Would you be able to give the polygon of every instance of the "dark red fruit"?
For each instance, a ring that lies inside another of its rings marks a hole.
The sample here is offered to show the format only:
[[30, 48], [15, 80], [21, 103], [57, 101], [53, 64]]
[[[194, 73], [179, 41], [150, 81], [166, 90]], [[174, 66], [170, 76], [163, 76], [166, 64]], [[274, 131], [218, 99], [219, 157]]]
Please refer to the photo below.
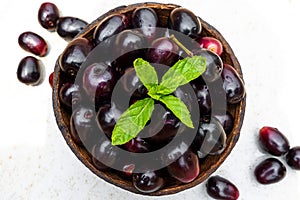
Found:
[[200, 22], [197, 17], [190, 11], [184, 8], [175, 8], [170, 14], [169, 18], [169, 22], [168, 24], [169, 28], [182, 33], [192, 38], [195, 38], [201, 31], [202, 27]]
[[49, 76], [48, 80], [51, 87], [53, 88], [53, 80], [54, 72], [52, 72]]
[[42, 4], [41, 5], [38, 12], [38, 20], [42, 27], [50, 31], [54, 31], [56, 28], [57, 22], [59, 18], [59, 11], [56, 5], [52, 3], [48, 2], [46, 2]]
[[224, 130], [222, 126], [218, 120], [214, 118], [210, 118], [212, 119], [208, 122], [201, 122], [196, 136], [193, 143], [193, 147], [197, 152], [199, 158], [203, 158], [207, 156], [208, 155], [215, 155], [219, 154], [223, 152], [226, 146], [226, 141], [227, 137]]
[[234, 200], [238, 199], [239, 195], [239, 191], [237, 187], [232, 183], [226, 179], [222, 177], [218, 176], [213, 176], [209, 178], [206, 184], [206, 190], [209, 196], [210, 196], [215, 199], [230, 200]]
[[139, 137], [137, 137], [135, 138], [124, 144], [124, 145], [126, 149], [127, 150], [134, 153], [142, 153], [149, 152], [150, 146], [145, 140]]
[[106, 135], [110, 138], [115, 125], [117, 120], [119, 119], [122, 113], [116, 106], [114, 103], [110, 103], [112, 104], [106, 104], [100, 107], [100, 108], [97, 114], [97, 121], [100, 128]]
[[199, 175], [200, 171], [200, 167], [197, 155], [192, 152], [193, 151], [188, 150], [174, 162], [167, 166], [168, 171], [170, 174], [172, 176], [178, 180], [184, 183], [188, 183], [192, 181]]
[[225, 132], [226, 132], [227, 135], [230, 134], [233, 128], [234, 123], [234, 119], [232, 115], [228, 112], [225, 113], [227, 114], [215, 114], [214, 117], [220, 122], [223, 127]]
[[152, 171], [147, 171], [143, 173], [133, 174], [133, 184], [135, 188], [141, 192], [146, 193], [151, 193], [156, 191], [162, 188], [165, 182], [162, 176], [157, 173], [158, 172]]
[[244, 97], [245, 95], [245, 91], [244, 84], [242, 80], [239, 76], [236, 70], [231, 66], [227, 64], [224, 64], [223, 73], [222, 71], [223, 85], [223, 89], [225, 90], [227, 101], [228, 103], [233, 104], [240, 102]]
[[94, 63], [86, 68], [84, 71], [83, 78], [83, 88], [88, 96], [90, 96], [93, 100], [98, 101], [103, 99], [101, 98], [109, 97], [111, 94], [113, 90], [116, 80], [115, 74], [113, 72], [112, 67], [109, 66], [104, 63]]
[[75, 76], [80, 68], [82, 64], [86, 59], [87, 56], [92, 49], [92, 46], [88, 40], [84, 38], [78, 38], [69, 43], [69, 44], [62, 54], [59, 59], [59, 64], [61, 69], [65, 72], [72, 76]]
[[94, 165], [97, 169], [102, 170], [108, 169], [108, 167], [112, 167], [117, 161], [117, 153], [114, 146], [113, 147], [110, 140], [109, 140], [105, 137], [103, 137], [92, 149], [92, 161]]
[[150, 39], [154, 37], [156, 32], [156, 28], [158, 23], [158, 19], [156, 13], [153, 9], [149, 8], [139, 8], [135, 10], [132, 15], [132, 24], [134, 28], [138, 28], [142, 34], [144, 34], [146, 37]]
[[159, 38], [153, 41], [150, 48], [149, 49], [146, 54], [147, 61], [151, 63], [156, 63], [163, 64], [168, 66], [172, 66], [176, 61], [178, 61], [179, 56], [178, 55], [179, 50], [178, 46], [171, 41], [167, 38], [165, 37], [161, 37], [163, 38]]
[[203, 37], [198, 40], [197, 40], [199, 44], [199, 47], [202, 48], [207, 49], [215, 53], [220, 56], [221, 55], [223, 51], [223, 47], [220, 41], [215, 38], [211, 37]]
[[262, 128], [261, 128], [259, 132], [259, 142], [262, 149], [275, 156], [281, 156], [287, 153], [290, 147], [288, 140], [278, 129], [272, 127], [268, 127], [266, 126]]
[[72, 17], [60, 17], [57, 23], [57, 32], [59, 36], [60, 36], [67, 41], [70, 41], [85, 28], [88, 23], [78, 18]]
[[208, 86], [206, 85], [200, 84], [202, 85], [194, 84], [192, 85], [195, 91], [197, 98], [200, 111], [200, 115], [210, 115], [211, 111], [211, 99]]
[[21, 60], [18, 66], [17, 73], [17, 77], [19, 81], [27, 85], [31, 85], [34, 86], [40, 83], [42, 79], [42, 74], [43, 72], [42, 65], [41, 61], [31, 56], [27, 56]]
[[204, 57], [206, 60], [206, 68], [205, 72], [201, 75], [205, 82], [213, 82], [217, 80], [217, 79], [221, 77], [221, 75], [223, 68], [223, 63], [220, 57], [216, 54], [211, 51], [204, 49], [199, 49], [194, 51], [194, 55], [196, 55]]
[[83, 142], [87, 142], [88, 138], [94, 133], [96, 129], [95, 122], [95, 115], [94, 110], [90, 108], [85, 106], [80, 106], [74, 110], [71, 116], [70, 121], [70, 132], [73, 139], [77, 144], [83, 144]]
[[59, 96], [60, 102], [69, 108], [72, 108], [72, 104], [73, 105], [79, 104], [77, 103], [80, 102], [82, 98], [81, 97], [80, 91], [79, 89], [79, 85], [71, 83], [64, 83], [60, 89]]
[[35, 33], [29, 31], [21, 34], [18, 39], [18, 42], [21, 48], [25, 49], [24, 50], [34, 54], [42, 57], [46, 55], [48, 50], [48, 46], [46, 42], [42, 37]]
[[122, 14], [117, 14], [108, 18], [101, 23], [97, 26], [94, 32], [93, 38], [96, 45], [97, 45], [114, 35], [119, 33], [124, 30], [127, 29], [128, 25], [128, 20], [126, 16]]
[[254, 173], [256, 178], [259, 183], [264, 184], [270, 184], [278, 182], [284, 178], [286, 174], [286, 168], [283, 164], [282, 162], [275, 158], [268, 158], [260, 163], [255, 169]]
[[296, 146], [298, 147], [294, 147], [289, 150], [287, 155], [286, 156], [286, 160], [288, 165], [292, 168], [298, 170], [300, 170], [300, 146]]

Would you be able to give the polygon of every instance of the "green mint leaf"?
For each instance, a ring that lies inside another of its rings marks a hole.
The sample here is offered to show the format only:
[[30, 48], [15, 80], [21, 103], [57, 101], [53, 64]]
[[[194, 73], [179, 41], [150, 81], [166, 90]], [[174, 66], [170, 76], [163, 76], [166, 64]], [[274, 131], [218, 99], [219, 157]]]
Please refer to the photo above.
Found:
[[167, 108], [171, 110], [174, 115], [183, 123], [187, 126], [191, 128], [194, 128], [193, 123], [191, 119], [190, 113], [188, 109], [184, 103], [178, 98], [172, 95], [169, 95], [165, 96], [160, 96], [162, 97], [158, 100], [165, 104]]
[[191, 81], [199, 77], [206, 69], [206, 59], [200, 56], [194, 56], [192, 57], [187, 57], [181, 60], [180, 60], [176, 63], [163, 75], [162, 80], [162, 81], [159, 86], [158, 93], [156, 94], [166, 95], [170, 94], [176, 90], [179, 86], [186, 84]]
[[146, 98], [141, 100], [140, 100], [131, 105], [121, 116], [117, 122], [113, 130], [112, 135], [112, 145], [119, 145], [124, 144], [137, 136], [139, 132], [143, 129], [146, 124], [151, 117], [152, 113], [154, 109], [154, 100], [150, 98]]
[[137, 75], [140, 80], [147, 89], [150, 90], [151, 87], [158, 84], [158, 79], [157, 74], [153, 66], [151, 66], [149, 62], [146, 61], [141, 58], [139, 58], [135, 60], [133, 64]]

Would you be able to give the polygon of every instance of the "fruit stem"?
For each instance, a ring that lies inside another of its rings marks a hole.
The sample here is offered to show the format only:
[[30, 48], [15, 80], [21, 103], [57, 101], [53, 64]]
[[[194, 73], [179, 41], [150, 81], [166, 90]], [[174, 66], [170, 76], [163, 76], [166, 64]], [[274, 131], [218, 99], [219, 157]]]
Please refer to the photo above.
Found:
[[185, 54], [186, 52], [188, 56], [192, 57], [193, 55], [193, 53], [182, 44], [174, 35], [173, 33], [171, 36], [170, 34], [170, 39], [172, 39], [184, 52], [185, 50]]

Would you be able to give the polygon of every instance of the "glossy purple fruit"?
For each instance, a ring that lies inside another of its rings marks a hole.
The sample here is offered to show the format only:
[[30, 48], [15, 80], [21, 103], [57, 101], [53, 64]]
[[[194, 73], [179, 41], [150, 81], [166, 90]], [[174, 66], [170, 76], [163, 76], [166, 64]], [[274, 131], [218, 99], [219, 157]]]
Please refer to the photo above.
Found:
[[77, 103], [80, 102], [82, 98], [80, 92], [79, 85], [71, 83], [66, 83], [61, 86], [59, 94], [59, 98], [62, 104], [63, 104], [69, 108], [72, 108], [72, 104], [73, 105], [79, 104]]
[[234, 124], [234, 119], [232, 115], [228, 112], [225, 113], [227, 114], [215, 114], [214, 117], [220, 122], [223, 127], [225, 132], [226, 132], [227, 135], [230, 134], [233, 128]]
[[113, 102], [110, 104], [106, 104], [100, 107], [100, 108], [97, 114], [97, 118], [98, 124], [101, 130], [109, 137], [111, 137], [111, 135], [117, 120], [119, 119], [122, 113]]
[[196, 136], [193, 143], [193, 147], [197, 152], [199, 158], [203, 158], [207, 156], [208, 155], [215, 155], [219, 154], [223, 152], [226, 146], [226, 140], [227, 138], [224, 130], [222, 126], [218, 120], [214, 118], [210, 118], [212, 119], [208, 122], [201, 122]]
[[239, 191], [237, 187], [232, 183], [228, 180], [222, 177], [218, 176], [213, 176], [209, 178], [206, 184], [206, 190], [209, 196], [210, 196], [215, 199], [230, 200], [237, 200], [239, 197]]
[[300, 146], [296, 146], [298, 147], [294, 147], [289, 150], [287, 155], [286, 156], [286, 160], [288, 165], [292, 168], [298, 170], [300, 170]]
[[60, 36], [67, 41], [70, 41], [86, 27], [88, 23], [78, 18], [72, 17], [60, 17], [57, 23], [57, 32], [59, 36]]
[[200, 48], [204, 48], [209, 50], [215, 53], [220, 56], [221, 55], [223, 51], [223, 47], [221, 43], [218, 39], [211, 37], [202, 37], [199, 39], [197, 39], [197, 41], [199, 44]]
[[264, 184], [270, 184], [278, 182], [284, 178], [286, 174], [286, 168], [283, 164], [282, 162], [275, 158], [269, 158], [264, 160], [256, 166], [254, 173], [256, 178], [259, 183]]
[[83, 76], [83, 89], [85, 90], [86, 94], [92, 98], [92, 100], [98, 101], [102, 99], [110, 96], [113, 90], [116, 80], [115, 74], [112, 69], [113, 68], [109, 66], [104, 63], [94, 63], [86, 68], [84, 71]]
[[192, 85], [195, 91], [197, 98], [200, 111], [200, 115], [210, 115], [211, 111], [211, 99], [208, 86], [203, 84], [199, 85], [194, 84]]
[[206, 60], [206, 68], [205, 72], [201, 75], [205, 82], [213, 82], [220, 78], [223, 68], [223, 63], [220, 57], [216, 54], [211, 51], [204, 49], [196, 49], [198, 50], [194, 50], [194, 55], [196, 55], [204, 57]]
[[127, 29], [128, 25], [128, 20], [126, 16], [122, 14], [116, 14], [106, 19], [97, 26], [94, 32], [93, 38], [96, 45], [97, 45], [114, 35], [119, 33], [124, 30]]
[[262, 148], [262, 149], [275, 156], [281, 156], [287, 153], [290, 147], [288, 140], [278, 129], [271, 127], [270, 127], [264, 126], [266, 127], [262, 127], [259, 132], [259, 143]]
[[151, 48], [149, 48], [146, 54], [147, 61], [151, 63], [156, 63], [163, 64], [169, 66], [171, 66], [177, 62], [179, 57], [178, 55], [179, 53], [179, 47], [174, 43], [172, 41], [165, 37], [161, 37], [153, 41], [151, 45]]
[[56, 28], [57, 22], [60, 16], [59, 11], [56, 5], [52, 3], [48, 2], [44, 2], [46, 3], [42, 3], [39, 9], [38, 14], [38, 20], [41, 26], [46, 29], [50, 31], [54, 31]]
[[243, 99], [245, 95], [245, 91], [244, 84], [242, 80], [239, 76], [236, 70], [231, 66], [227, 64], [224, 64], [224, 66], [222, 74], [223, 83], [223, 87], [226, 93], [227, 102], [231, 104], [234, 104], [239, 102]]
[[197, 17], [190, 11], [184, 8], [176, 8], [170, 13], [168, 25], [169, 27], [170, 28], [174, 30], [182, 33], [192, 38], [196, 38], [197, 36], [201, 31], [202, 27], [200, 22]]
[[174, 162], [167, 166], [168, 172], [169, 172], [171, 176], [184, 183], [188, 183], [192, 181], [198, 176], [200, 172], [200, 168], [199, 161], [197, 155], [192, 152], [193, 151], [188, 150]]
[[135, 138], [124, 144], [124, 145], [126, 149], [127, 150], [134, 153], [142, 153], [149, 152], [150, 148], [150, 145], [143, 139], [139, 137], [137, 137]]
[[88, 40], [84, 38], [78, 38], [69, 43], [69, 44], [62, 54], [59, 59], [59, 65], [62, 70], [63, 71], [67, 73], [71, 76], [75, 76], [80, 68], [82, 64], [86, 59], [87, 56], [92, 49], [92, 46]]
[[147, 171], [143, 173], [133, 174], [133, 184], [135, 188], [141, 192], [146, 193], [151, 193], [156, 191], [160, 189], [164, 186], [165, 182], [162, 176], [156, 172], [154, 171]]
[[146, 38], [150, 39], [154, 37], [156, 32], [156, 28], [158, 23], [158, 18], [155, 11], [153, 9], [145, 7], [143, 7], [135, 10], [132, 15], [132, 24], [134, 28], [138, 28], [141, 33], [146, 36]]
[[29, 52], [42, 57], [46, 55], [48, 50], [48, 46], [46, 42], [42, 37], [37, 34], [33, 32], [28, 31], [21, 34], [18, 39], [18, 42], [21, 48]]
[[37, 85], [41, 82], [42, 78], [43, 68], [42, 70], [42, 65], [41, 61], [31, 56], [26, 56], [28, 57], [24, 57], [20, 62], [18, 66], [17, 73], [17, 77], [19, 81], [27, 85], [31, 85], [33, 86]]
[[92, 162], [95, 167], [100, 170], [105, 170], [109, 168], [107, 167], [112, 167], [117, 161], [117, 153], [114, 146], [112, 146], [111, 141], [104, 137], [99, 141], [98, 141], [94, 147], [92, 149]]
[[95, 131], [96, 131], [95, 120], [95, 112], [91, 108], [84, 106], [80, 106], [74, 110], [71, 116], [70, 121], [70, 132], [73, 139], [77, 144], [82, 144], [88, 140], [90, 135]]

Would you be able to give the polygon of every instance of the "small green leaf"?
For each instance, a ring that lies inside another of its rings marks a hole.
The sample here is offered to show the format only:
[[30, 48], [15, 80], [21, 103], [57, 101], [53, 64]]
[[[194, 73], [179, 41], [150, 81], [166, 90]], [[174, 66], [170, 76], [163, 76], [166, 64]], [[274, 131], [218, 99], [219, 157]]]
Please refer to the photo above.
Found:
[[147, 89], [150, 90], [151, 87], [158, 84], [158, 79], [157, 74], [154, 68], [154, 67], [151, 66], [149, 62], [146, 61], [141, 58], [139, 58], [135, 60], [133, 64], [137, 75], [140, 80]]
[[185, 104], [178, 98], [172, 95], [166, 95], [168, 96], [163, 96], [158, 100], [165, 104], [167, 108], [171, 110], [174, 115], [183, 123], [187, 126], [191, 128], [194, 128], [193, 123], [191, 119], [190, 113]]
[[137, 136], [139, 132], [143, 129], [146, 124], [151, 117], [152, 113], [154, 109], [154, 100], [150, 98], [146, 98], [141, 100], [140, 100], [131, 105], [121, 116], [117, 122], [113, 130], [112, 135], [112, 145], [119, 145], [124, 144]]
[[159, 87], [158, 94], [165, 95], [171, 94], [173, 92], [180, 86], [186, 84], [191, 81], [199, 77], [206, 69], [206, 59], [200, 56], [194, 56], [192, 57], [187, 57], [182, 60], [180, 60], [165, 73], [162, 78], [162, 82], [161, 82]]

